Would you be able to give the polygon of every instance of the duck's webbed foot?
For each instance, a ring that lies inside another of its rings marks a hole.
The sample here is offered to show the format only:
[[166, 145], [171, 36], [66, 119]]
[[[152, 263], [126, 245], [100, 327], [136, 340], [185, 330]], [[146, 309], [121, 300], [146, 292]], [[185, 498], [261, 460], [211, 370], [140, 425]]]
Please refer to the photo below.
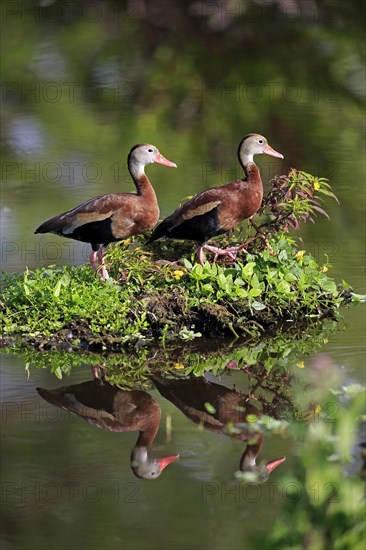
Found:
[[202, 265], [204, 264], [203, 249], [207, 250], [215, 254], [214, 261], [220, 256], [226, 256], [234, 260], [236, 259], [238, 252], [242, 250], [246, 253], [248, 252], [243, 245], [232, 247], [225, 248], [225, 249], [217, 247], [210, 245], [204, 244], [198, 248], [197, 254], [198, 262]]

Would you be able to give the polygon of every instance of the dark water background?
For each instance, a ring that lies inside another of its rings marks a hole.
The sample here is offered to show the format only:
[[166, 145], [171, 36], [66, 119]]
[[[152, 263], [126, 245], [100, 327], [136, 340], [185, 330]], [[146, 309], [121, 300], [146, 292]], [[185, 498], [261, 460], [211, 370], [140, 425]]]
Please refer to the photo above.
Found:
[[[147, 168], [164, 216], [170, 213], [183, 197], [240, 176], [236, 155], [237, 145], [245, 133], [260, 132], [286, 159], [258, 158], [263, 181], [294, 167], [328, 178], [341, 203], [325, 202], [331, 220], [322, 219], [301, 228], [302, 245], [321, 261], [327, 254], [333, 267], [328, 273], [338, 281], [344, 279], [359, 293], [365, 292], [365, 187], [363, 85], [362, 2], [295, 1], [181, 2], [177, 1], [81, 2], [51, 0], [46, 2], [2, 2], [2, 134], [0, 143], [2, 158], [1, 254], [3, 267], [9, 273], [48, 264], [86, 263], [89, 253], [88, 246], [49, 235], [32, 235], [39, 223], [97, 194], [134, 190], [126, 168], [126, 156], [134, 143], [150, 142], [179, 167], [175, 171], [156, 166]], [[260, 459], [267, 460], [286, 454], [288, 460], [270, 476], [271, 482], [248, 490], [239, 488], [234, 479], [243, 444], [227, 437], [198, 429], [171, 404], [153, 392], [164, 412], [152, 454], [180, 452], [182, 460], [170, 466], [155, 483], [133, 478], [128, 459], [137, 434], [114, 434], [95, 429], [80, 420], [41, 402], [34, 388], [76, 383], [90, 378], [90, 367], [76, 369], [64, 383], [45, 370], [32, 369], [28, 381], [23, 356], [2, 355], [3, 457], [4, 549], [79, 548], [257, 548], [253, 537], [269, 529], [286, 498], [275, 483], [281, 468], [291, 471], [302, 444], [270, 433], [266, 439]], [[322, 350], [344, 373], [344, 381], [364, 383], [365, 349], [365, 317], [363, 305], [344, 312], [346, 330], [335, 333]], [[240, 372], [221, 377], [220, 383], [247, 389]], [[305, 358], [305, 368], [314, 360], [312, 356]]]

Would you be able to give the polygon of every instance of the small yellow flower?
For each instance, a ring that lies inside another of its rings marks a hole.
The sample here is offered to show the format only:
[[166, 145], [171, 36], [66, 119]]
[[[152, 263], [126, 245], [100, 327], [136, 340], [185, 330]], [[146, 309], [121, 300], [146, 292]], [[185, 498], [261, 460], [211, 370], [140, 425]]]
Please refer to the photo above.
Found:
[[326, 344], [327, 344], [329, 340], [328, 339], [326, 336], [323, 340], [323, 343]]
[[304, 368], [305, 366], [303, 359], [301, 362], [300, 360], [297, 364], [297, 367], [300, 368]]
[[184, 272], [180, 270], [176, 270], [172, 273], [172, 277], [177, 280], [181, 280], [180, 279], [184, 274]]
[[323, 265], [320, 271], [324, 273], [328, 271], [328, 267], [325, 265]]
[[300, 250], [295, 254], [295, 258], [300, 261], [302, 260], [305, 253], [305, 250]]
[[319, 404], [315, 407], [314, 412], [315, 414], [319, 414], [321, 411], [321, 405]]
[[181, 363], [174, 363], [173, 366], [173, 368], [178, 369], [183, 369], [186, 367]]
[[315, 179], [314, 184], [314, 190], [316, 191], [320, 189], [320, 182], [319, 184], [318, 180]]

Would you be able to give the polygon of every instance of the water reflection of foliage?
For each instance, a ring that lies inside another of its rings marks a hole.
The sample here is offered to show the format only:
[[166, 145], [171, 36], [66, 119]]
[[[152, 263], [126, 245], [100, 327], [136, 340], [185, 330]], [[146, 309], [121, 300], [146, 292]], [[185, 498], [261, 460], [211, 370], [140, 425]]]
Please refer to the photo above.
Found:
[[186, 376], [191, 374], [200, 376], [209, 371], [217, 377], [223, 372], [240, 370], [247, 372], [253, 370], [252, 376], [261, 376], [277, 368], [284, 369], [296, 368], [305, 356], [321, 348], [340, 327], [338, 321], [327, 319], [322, 322], [298, 326], [297, 330], [292, 326], [289, 332], [283, 331], [279, 333], [269, 334], [259, 342], [242, 339], [214, 339], [202, 341], [200, 339], [187, 342], [178, 341], [168, 343], [163, 347], [139, 347], [116, 354], [106, 352], [102, 354], [60, 351], [48, 351], [38, 352], [20, 344], [11, 350], [22, 354], [30, 376], [34, 368], [47, 368], [59, 378], [67, 377], [76, 369], [86, 365], [101, 365], [106, 372], [109, 381], [123, 388], [146, 383], [153, 372], [177, 373]]

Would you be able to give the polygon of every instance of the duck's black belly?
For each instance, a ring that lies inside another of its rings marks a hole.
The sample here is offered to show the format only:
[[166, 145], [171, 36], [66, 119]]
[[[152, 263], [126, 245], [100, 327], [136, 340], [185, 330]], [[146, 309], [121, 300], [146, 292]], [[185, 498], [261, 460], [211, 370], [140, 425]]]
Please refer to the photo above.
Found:
[[68, 237], [76, 240], [90, 243], [95, 250], [98, 250], [99, 245], [105, 245], [120, 240], [115, 237], [112, 232], [112, 222], [111, 217], [104, 220], [87, 223], [78, 227], [71, 233], [67, 234], [61, 233], [62, 236]]
[[200, 216], [195, 217], [185, 221], [178, 226], [171, 228], [168, 233], [168, 236], [176, 239], [193, 240], [199, 243], [203, 243], [215, 236], [224, 233], [225, 231], [221, 226], [218, 214], [217, 208], [216, 208]]

